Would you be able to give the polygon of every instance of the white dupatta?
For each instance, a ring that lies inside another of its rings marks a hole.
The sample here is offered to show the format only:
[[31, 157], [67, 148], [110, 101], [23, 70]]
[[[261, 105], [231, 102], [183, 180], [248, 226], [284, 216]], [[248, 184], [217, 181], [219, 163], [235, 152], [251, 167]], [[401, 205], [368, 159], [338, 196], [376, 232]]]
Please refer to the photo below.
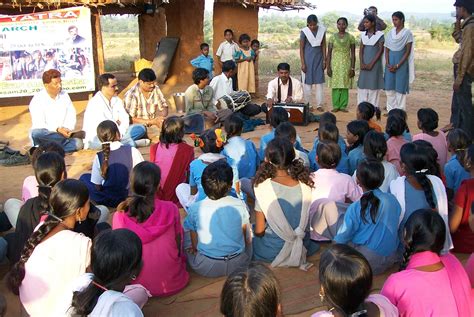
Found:
[[288, 222], [279, 203], [269, 178], [254, 188], [256, 197], [268, 224], [271, 228], [279, 237], [285, 241], [284, 245], [272, 263], [272, 267], [298, 267], [303, 270], [309, 269], [313, 264], [306, 262], [306, 255], [307, 251], [303, 244], [303, 239], [305, 236], [305, 230], [308, 224], [309, 218], [309, 211], [311, 203], [312, 192], [310, 187], [300, 182], [300, 186], [302, 193], [302, 207], [300, 221], [297, 228], [293, 229]]
[[361, 41], [363, 45], [374, 46], [384, 34], [382, 31], [377, 31], [370, 37], [368, 36], [366, 31], [365, 31], [361, 33]]
[[[443, 219], [446, 225], [446, 237], [444, 245], [442, 252], [443, 254], [448, 253], [449, 250], [453, 248], [453, 244], [452, 239], [450, 234], [448, 218], [448, 201], [446, 191], [443, 183], [441, 179], [436, 176], [432, 175], [426, 175], [430, 182], [432, 186], [438, 211], [438, 212]], [[406, 211], [405, 190], [405, 184], [406, 176], [401, 176], [394, 180], [390, 184], [390, 193], [394, 195], [397, 199], [401, 207], [401, 211], [399, 221], [399, 226], [402, 221]]]
[[326, 28], [324, 26], [320, 25], [319, 24], [318, 29], [316, 36], [314, 36], [313, 32], [307, 27], [303, 28], [302, 31], [305, 35], [308, 41], [311, 45], [313, 47], [321, 46], [322, 41], [326, 32]]
[[409, 78], [410, 85], [415, 79], [415, 65], [414, 50], [415, 44], [413, 35], [411, 31], [405, 28], [401, 30], [397, 35], [395, 27], [390, 31], [389, 31], [385, 39], [385, 47], [392, 51], [402, 51], [408, 43], [412, 43], [410, 54], [408, 58]]

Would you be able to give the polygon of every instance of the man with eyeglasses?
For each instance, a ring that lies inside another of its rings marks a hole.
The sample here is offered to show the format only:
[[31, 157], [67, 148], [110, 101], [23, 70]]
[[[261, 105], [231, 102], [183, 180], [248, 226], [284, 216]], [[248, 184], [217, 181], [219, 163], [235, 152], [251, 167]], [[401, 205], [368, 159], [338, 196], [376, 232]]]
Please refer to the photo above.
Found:
[[125, 108], [131, 118], [133, 123], [138, 124], [142, 124], [148, 127], [154, 126], [161, 127], [162, 122], [168, 116], [168, 105], [164, 96], [156, 82], [156, 76], [153, 70], [149, 68], [145, 68], [138, 73], [138, 83], [128, 90], [124, 98]]
[[116, 123], [120, 131], [122, 144], [127, 144], [134, 147], [139, 146], [145, 146], [149, 144], [149, 140], [143, 138], [146, 133], [146, 127], [142, 124], [130, 124], [130, 118], [124, 107], [123, 101], [117, 95], [119, 90], [117, 80], [113, 74], [106, 73], [99, 76], [98, 81], [98, 86], [99, 90], [89, 101], [84, 114], [83, 130], [86, 134], [84, 144], [84, 148], [89, 149], [101, 149], [101, 143], [97, 136], [97, 128], [100, 123], [106, 120], [110, 120]]

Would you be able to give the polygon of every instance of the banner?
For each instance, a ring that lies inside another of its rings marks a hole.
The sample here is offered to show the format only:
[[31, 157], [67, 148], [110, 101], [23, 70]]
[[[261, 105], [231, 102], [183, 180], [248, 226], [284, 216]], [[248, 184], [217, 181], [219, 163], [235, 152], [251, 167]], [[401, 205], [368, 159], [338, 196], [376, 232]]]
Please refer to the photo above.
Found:
[[95, 87], [95, 77], [93, 64], [91, 20], [90, 10], [85, 7], [76, 7], [50, 11], [12, 16], [6, 15], [0, 15], [0, 98], [33, 95], [43, 88], [42, 77], [43, 72], [50, 69], [56, 69], [61, 72], [63, 89], [68, 92], [75, 92], [92, 91]]

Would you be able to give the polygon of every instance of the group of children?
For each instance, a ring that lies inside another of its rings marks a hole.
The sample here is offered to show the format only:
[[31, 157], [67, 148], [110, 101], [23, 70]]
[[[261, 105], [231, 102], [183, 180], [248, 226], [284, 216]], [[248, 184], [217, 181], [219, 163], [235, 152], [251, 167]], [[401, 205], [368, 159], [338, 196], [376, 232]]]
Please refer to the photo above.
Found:
[[[216, 53], [220, 67], [222, 67], [223, 63], [230, 60], [237, 62], [237, 70], [233, 77], [233, 91], [244, 90], [250, 93], [256, 93], [256, 84], [258, 81], [256, 65], [258, 58], [260, 47], [260, 42], [256, 39], [251, 40], [250, 36], [245, 33], [239, 35], [238, 44], [233, 40], [234, 34], [231, 29], [225, 29], [224, 34], [225, 40], [220, 44]], [[196, 68], [205, 68], [208, 72], [211, 80], [214, 73], [214, 59], [209, 54], [209, 44], [203, 42], [200, 46], [201, 55], [200, 55], [189, 62]]]
[[[375, 32], [375, 19], [369, 15], [364, 18], [366, 32], [361, 51], [361, 70], [367, 72], [359, 78], [359, 101], [355, 120], [347, 124], [346, 139], [341, 137], [333, 112], [322, 113], [311, 151], [306, 151], [285, 109], [275, 107], [269, 116], [271, 131], [260, 138], [259, 147], [242, 136], [243, 120], [235, 114], [227, 118], [222, 129], [210, 129], [199, 135], [191, 135], [193, 146], [184, 142], [184, 123], [182, 117], [168, 116], [162, 124], [159, 142], [150, 146], [150, 161], [145, 161], [138, 150], [119, 142], [120, 134], [114, 121], [102, 121], [96, 129], [102, 147], [93, 160], [92, 171], [76, 180], [67, 178], [64, 151], [54, 143], [42, 144], [34, 153], [32, 163], [36, 176], [25, 179], [21, 201], [12, 199], [5, 203], [5, 214], [15, 231], [7, 236], [9, 260], [14, 264], [8, 276], [8, 286], [19, 298], [28, 315], [142, 316], [141, 309], [150, 296], [168, 296], [180, 292], [189, 282], [189, 269], [205, 277], [229, 276], [221, 293], [220, 311], [224, 316], [277, 316], [282, 314], [281, 297], [277, 279], [268, 267], [251, 261], [271, 263], [271, 267], [295, 267], [306, 271], [313, 265], [307, 258], [317, 252], [322, 241], [335, 242], [322, 253], [319, 265], [320, 299], [329, 309], [313, 316], [419, 316], [472, 316], [474, 312], [471, 294], [474, 283], [474, 255], [469, 261], [466, 271], [450, 251], [474, 254], [474, 146], [464, 130], [456, 129], [446, 134], [438, 129], [438, 114], [431, 108], [420, 109], [417, 114], [419, 133], [413, 136], [408, 128], [406, 111], [396, 107], [389, 111], [385, 130], [376, 122], [380, 115], [377, 103], [382, 75], [381, 62], [383, 36]], [[348, 89], [354, 76], [355, 39], [345, 32], [348, 20], [338, 19], [339, 33], [329, 39], [329, 49], [326, 55], [325, 31], [312, 14], [308, 19], [308, 27], [301, 32], [301, 56], [306, 90], [321, 83], [326, 67], [333, 93], [334, 110], [346, 110]], [[240, 48], [232, 41], [233, 31], [227, 30], [217, 53], [221, 63], [232, 58], [238, 62], [238, 88], [255, 92], [254, 65], [258, 49], [245, 33], [239, 37]], [[408, 62], [411, 46], [398, 43], [403, 53], [386, 44], [389, 77], [385, 74], [385, 90], [392, 76], [397, 90], [403, 80], [407, 92]], [[400, 263], [401, 270], [388, 278], [380, 294], [370, 295], [373, 275], [384, 272]], [[214, 68], [208, 45], [201, 47], [203, 55], [191, 62], [197, 67]], [[402, 31], [404, 16], [396, 12], [393, 17], [396, 28]], [[108, 225], [108, 208], [117, 208]], [[410, 43], [410, 33], [396, 34]], [[181, 221], [179, 208], [184, 208], [185, 218]], [[321, 86], [317, 86], [318, 98], [322, 95]], [[195, 148], [201, 153], [195, 158]]]
[[[330, 308], [345, 314], [378, 308], [389, 313], [398, 310], [401, 315], [431, 311], [435, 314], [456, 311], [468, 312], [472, 301], [462, 302], [469, 283], [466, 272], [450, 251], [474, 253], [472, 205], [474, 201], [474, 146], [465, 132], [456, 128], [447, 135], [438, 130], [438, 114], [428, 107], [417, 112], [419, 133], [412, 137], [406, 122], [406, 113], [398, 108], [389, 112], [384, 134], [375, 119], [378, 113], [373, 105], [365, 102], [358, 105], [356, 119], [348, 123], [345, 141], [339, 133], [334, 113], [322, 113], [317, 135], [310, 153], [304, 149], [285, 109], [275, 108], [270, 115], [271, 131], [262, 136], [258, 150], [253, 142], [242, 137], [243, 120], [237, 115], [229, 116], [222, 129], [211, 129], [198, 136], [192, 135], [194, 146], [184, 143], [184, 124], [182, 118], [170, 116], [163, 123], [159, 142], [150, 147], [150, 161], [144, 161], [138, 150], [117, 142], [117, 126], [106, 120], [98, 126], [97, 132], [103, 147], [94, 159], [92, 173], [75, 180], [67, 178], [63, 150], [53, 143], [42, 145], [34, 154], [35, 180], [25, 179], [24, 193], [25, 199], [16, 214], [8, 209], [7, 215], [16, 229], [9, 238], [9, 258], [15, 264], [9, 275], [9, 284], [13, 292], [19, 295], [24, 308], [29, 315], [90, 313], [96, 311], [125, 309], [136, 316], [149, 296], [167, 296], [178, 293], [189, 283], [188, 268], [205, 277], [230, 276], [223, 290], [221, 311], [226, 315], [239, 308], [229, 304], [229, 296], [240, 291], [232, 280], [244, 276], [262, 280], [255, 283], [276, 283], [271, 271], [250, 261], [268, 262], [273, 267], [296, 267], [305, 270], [314, 265], [306, 259], [317, 251], [322, 240], [338, 243], [323, 253], [320, 265], [321, 297]], [[428, 294], [418, 305], [406, 293], [415, 292], [427, 282], [422, 277], [415, 287], [402, 281], [419, 267], [429, 266], [430, 279], [441, 284], [457, 276], [456, 285], [448, 284], [440, 293], [454, 295], [436, 307]], [[372, 275], [382, 273], [401, 262], [404, 270], [389, 277], [380, 295], [369, 295]], [[360, 285], [357, 295], [338, 294], [338, 282]], [[281, 311], [280, 295], [276, 285], [275, 294], [263, 299], [266, 304], [273, 303], [275, 312]], [[347, 281], [331, 281], [337, 268], [348, 274]], [[107, 207], [116, 207], [110, 232], [107, 222]], [[122, 248], [113, 251], [114, 257], [98, 255], [119, 244]], [[110, 263], [124, 269], [106, 272]], [[182, 224], [179, 211], [183, 207], [186, 215]], [[128, 235], [127, 248], [119, 243]], [[203, 153], [195, 158], [194, 147]], [[85, 273], [89, 264], [93, 273]], [[327, 312], [316, 316], [333, 316]], [[448, 277], [440, 273], [443, 267]], [[265, 307], [247, 309], [271, 309]]]

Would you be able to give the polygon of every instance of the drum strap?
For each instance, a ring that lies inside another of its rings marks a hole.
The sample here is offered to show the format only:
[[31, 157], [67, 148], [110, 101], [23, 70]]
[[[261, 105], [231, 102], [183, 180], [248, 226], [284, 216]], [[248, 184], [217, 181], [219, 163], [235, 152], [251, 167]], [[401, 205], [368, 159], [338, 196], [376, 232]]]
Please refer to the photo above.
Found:
[[[280, 78], [278, 78], [277, 85], [278, 85], [277, 94], [277, 102], [279, 103], [283, 102], [281, 100], [281, 82]], [[292, 81], [291, 77], [289, 77], [289, 81], [288, 88], [287, 98], [290, 97], [292, 97]]]

